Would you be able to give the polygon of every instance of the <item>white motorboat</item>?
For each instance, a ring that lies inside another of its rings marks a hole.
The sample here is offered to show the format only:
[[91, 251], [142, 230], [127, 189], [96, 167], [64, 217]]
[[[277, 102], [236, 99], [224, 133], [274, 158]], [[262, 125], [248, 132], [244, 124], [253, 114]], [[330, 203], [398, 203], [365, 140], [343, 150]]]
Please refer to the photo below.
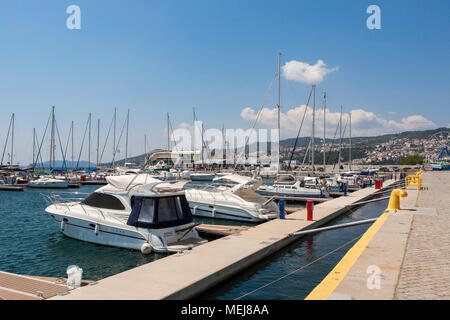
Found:
[[46, 211], [66, 236], [91, 243], [128, 249], [139, 250], [144, 254], [152, 252], [177, 252], [190, 249], [206, 242], [197, 233], [190, 209], [182, 188], [185, 183], [172, 184], [155, 179], [146, 174], [135, 175], [113, 176], [107, 177], [108, 184], [98, 189], [81, 202], [71, 200], [54, 199], [53, 204], [47, 207]]
[[[186, 196], [193, 215], [205, 217], [244, 221], [257, 222], [264, 221], [278, 217], [279, 213], [278, 207], [272, 200], [268, 200], [254, 192], [261, 184], [261, 180], [256, 180], [249, 177], [240, 176], [235, 174], [229, 174], [224, 176], [215, 178], [213, 181], [218, 183], [217, 187], [213, 186], [209, 186], [203, 189], [186, 189]], [[227, 183], [222, 185], [220, 181]]]
[[69, 184], [68, 180], [59, 179], [43, 176], [45, 177], [40, 177], [39, 179], [33, 180], [28, 182], [28, 187], [33, 188], [44, 188], [51, 189], [64, 188], [68, 188]]
[[294, 176], [290, 174], [277, 175], [277, 181], [275, 181], [274, 185], [262, 185], [255, 191], [261, 195], [277, 197], [288, 197], [292, 198], [296, 197], [303, 198], [320, 198], [326, 196], [326, 194], [323, 189], [315, 188], [309, 188], [301, 186], [302, 182]]

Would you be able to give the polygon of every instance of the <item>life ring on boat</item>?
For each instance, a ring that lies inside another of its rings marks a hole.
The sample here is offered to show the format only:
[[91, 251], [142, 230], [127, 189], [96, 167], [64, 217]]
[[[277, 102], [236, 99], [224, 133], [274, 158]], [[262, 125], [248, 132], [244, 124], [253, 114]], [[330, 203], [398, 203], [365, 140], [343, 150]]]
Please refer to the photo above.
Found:
[[146, 242], [147, 243], [142, 244], [141, 249], [141, 253], [144, 254], [150, 254], [153, 250], [153, 248], [150, 243]]

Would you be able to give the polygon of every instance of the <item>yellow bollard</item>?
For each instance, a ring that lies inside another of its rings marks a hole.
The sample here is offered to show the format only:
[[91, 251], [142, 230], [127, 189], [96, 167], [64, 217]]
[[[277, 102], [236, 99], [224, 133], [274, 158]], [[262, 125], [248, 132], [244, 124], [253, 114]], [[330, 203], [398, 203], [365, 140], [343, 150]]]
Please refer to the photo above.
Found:
[[389, 202], [388, 207], [386, 210], [387, 211], [396, 211], [401, 210], [400, 207], [400, 199], [401, 197], [405, 197], [408, 195], [406, 190], [398, 189], [396, 189], [392, 191]]
[[422, 189], [421, 188], [421, 179], [420, 174], [422, 173], [420, 173], [416, 175], [409, 175], [405, 177], [405, 189], [407, 189], [409, 187], [417, 187], [418, 190]]

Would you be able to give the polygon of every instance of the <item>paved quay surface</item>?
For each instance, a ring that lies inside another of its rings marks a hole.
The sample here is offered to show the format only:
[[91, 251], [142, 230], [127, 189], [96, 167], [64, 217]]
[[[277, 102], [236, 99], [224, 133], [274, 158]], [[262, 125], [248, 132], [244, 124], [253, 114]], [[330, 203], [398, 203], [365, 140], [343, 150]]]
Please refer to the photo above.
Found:
[[440, 172], [423, 172], [423, 190], [420, 191], [416, 200], [416, 206], [420, 208], [436, 208], [436, 216], [422, 215], [413, 215], [412, 226], [395, 296], [394, 298], [403, 300], [416, 299], [430, 299], [434, 300], [443, 299], [450, 300], [450, 181], [450, 170]]
[[[347, 211], [346, 205], [370, 199], [377, 190], [371, 187], [350, 193], [347, 197], [340, 197], [314, 206], [314, 221], [306, 221], [306, 209], [288, 215], [285, 220], [273, 220], [223, 238], [208, 243], [181, 254], [175, 254], [101, 280], [94, 285], [78, 288], [63, 296], [57, 296], [51, 299], [95, 300], [120, 299], [148, 300], [171, 299], [187, 299], [192, 298], [210, 288], [229, 278], [298, 239], [298, 237], [288, 237], [291, 233], [302, 230], [319, 227]], [[395, 181], [391, 180], [384, 183], [385, 188]]]
[[448, 233], [450, 226], [450, 172], [434, 172], [421, 173], [423, 190], [408, 189], [408, 196], [401, 199], [401, 208], [406, 209], [395, 213], [386, 213], [372, 226], [322, 282], [309, 294], [308, 300], [334, 299], [407, 300], [427, 300], [450, 299], [450, 237]]

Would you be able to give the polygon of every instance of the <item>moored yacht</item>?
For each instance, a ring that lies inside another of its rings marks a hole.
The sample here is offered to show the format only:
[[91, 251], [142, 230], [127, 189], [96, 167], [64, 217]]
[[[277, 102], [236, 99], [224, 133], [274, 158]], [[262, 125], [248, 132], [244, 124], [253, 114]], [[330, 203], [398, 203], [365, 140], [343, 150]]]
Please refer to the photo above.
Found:
[[249, 177], [240, 176], [235, 174], [230, 174], [214, 179], [218, 186], [208, 186], [202, 189], [186, 189], [186, 197], [189, 203], [192, 213], [197, 216], [234, 220], [256, 222], [264, 221], [278, 217], [279, 213], [278, 207], [272, 200], [268, 200], [254, 191], [262, 184], [261, 180], [256, 180]]
[[28, 187], [33, 188], [44, 188], [53, 189], [64, 188], [68, 188], [69, 184], [70, 183], [66, 180], [62, 179], [57, 179], [49, 176], [45, 176], [34, 180], [29, 181], [28, 183]]
[[265, 196], [281, 197], [300, 198], [320, 198], [326, 196], [325, 190], [318, 188], [309, 188], [302, 186], [303, 182], [298, 179], [294, 176], [290, 174], [278, 174], [277, 179], [273, 185], [264, 185], [259, 187], [256, 191], [258, 193]]
[[62, 201], [58, 199], [45, 210], [59, 226], [62, 232], [69, 237], [88, 242], [103, 245], [136, 250], [140, 250], [144, 254], [152, 252], [177, 252], [190, 249], [207, 241], [200, 238], [195, 228], [191, 212], [182, 187], [185, 183], [172, 184], [155, 179], [147, 174], [134, 175], [114, 176], [107, 177], [107, 185], [98, 189], [81, 202], [70, 200]]

